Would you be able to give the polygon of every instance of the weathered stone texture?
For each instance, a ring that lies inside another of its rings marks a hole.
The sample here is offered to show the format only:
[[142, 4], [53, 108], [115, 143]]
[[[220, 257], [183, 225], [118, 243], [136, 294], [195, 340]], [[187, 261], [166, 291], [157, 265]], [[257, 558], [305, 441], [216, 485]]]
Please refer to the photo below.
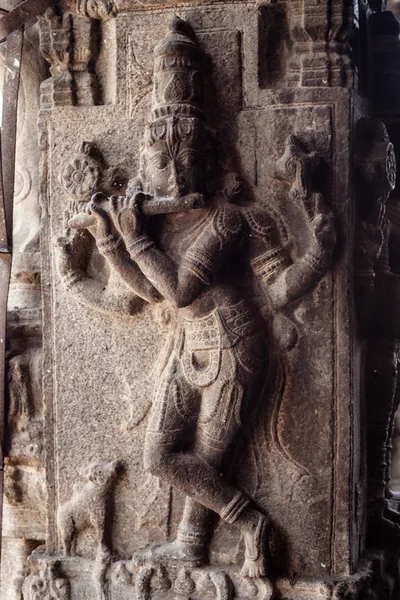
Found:
[[[238, 473], [239, 481], [282, 529], [291, 552], [284, 557], [290, 571], [321, 575], [349, 570], [352, 560], [349, 527], [352, 509], [347, 500], [350, 489], [342, 491], [332, 475], [349, 467], [350, 455], [341, 457], [353, 423], [335, 427], [332, 418], [341, 419], [352, 383], [339, 364], [351, 360], [347, 350], [337, 346], [346, 339], [350, 307], [339, 290], [348, 284], [345, 263], [336, 260], [335, 275], [328, 274], [315, 291], [275, 320], [275, 334], [284, 347], [278, 352], [279, 367], [270, 382], [273, 392], [265, 401], [257, 428], [249, 432]], [[148, 307], [132, 318], [98, 313], [75, 302], [61, 287], [55, 274], [49, 282], [54, 288], [52, 304], [56, 311], [45, 336], [47, 348], [56, 347], [60, 355], [53, 381], [44, 391], [48, 408], [56, 415], [54, 457], [57, 473], [55, 495], [49, 498], [50, 548], [56, 549], [55, 511], [57, 503], [69, 498], [80, 468], [94, 459], [120, 458], [126, 462], [126, 474], [118, 481], [115, 492], [114, 545], [120, 555], [127, 558], [146, 541], [158, 541], [175, 531], [180, 496], [165, 483], [157, 483], [143, 472], [142, 458], [145, 419], [132, 428], [123, 427], [130, 416], [130, 401], [144, 418], [153, 386], [152, 373], [166, 330], [155, 321], [156, 312]], [[276, 178], [277, 159], [285, 153], [287, 137], [295, 133], [307, 152], [317, 152], [320, 171], [306, 183], [326, 195], [333, 205], [343, 179], [335, 182], [333, 156], [340, 161], [339, 138], [333, 142], [331, 126], [340, 132], [350, 100], [347, 92], [319, 93], [317, 105], [314, 90], [263, 95], [258, 85], [257, 12], [253, 5], [238, 6], [183, 8], [178, 13], [194, 27], [209, 64], [204, 108], [209, 124], [215, 128], [229, 158], [241, 171], [260, 205], [272, 209], [295, 252], [303, 253], [307, 244], [305, 214], [288, 196], [290, 185]], [[150, 71], [153, 46], [164, 34], [171, 10], [119, 15], [116, 26], [118, 92], [116, 106], [56, 111], [45, 116], [50, 149], [44, 158], [49, 163], [48, 222], [45, 237], [53, 263], [56, 238], [64, 233], [63, 214], [69, 200], [60, 183], [60, 175], [75, 156], [77, 140], [93, 141], [109, 166], [123, 165], [131, 178], [137, 170], [142, 133], [149, 112], [152, 86], [143, 74]], [[233, 543], [236, 534], [223, 543], [226, 527], [219, 527], [214, 553], [221, 560], [236, 561]], [[112, 285], [99, 259], [94, 256], [87, 273], [107, 287]], [[342, 173], [347, 168], [348, 156], [340, 139]], [[310, 454], [307, 439], [318, 438], [318, 452]], [[340, 219], [351, 207], [343, 202], [344, 193], [337, 212]], [[82, 540], [81, 553], [93, 556], [93, 547]], [[341, 501], [340, 516], [332, 533], [333, 514]], [[310, 402], [309, 397], [320, 397], [318, 406]], [[54, 362], [49, 355], [46, 363], [54, 369]], [[130, 78], [136, 67], [139, 73], [137, 79]], [[333, 122], [333, 108], [340, 113]], [[134, 55], [134, 67], [127, 60]], [[147, 500], [137, 490], [144, 490]]]
[[[32, 106], [22, 86], [16, 201], [16, 256], [10, 300], [9, 456], [6, 468], [5, 553], [2, 569], [9, 574], [14, 556], [18, 567], [15, 582], [6, 588], [9, 600], [22, 593], [25, 600], [232, 599], [396, 598], [399, 582], [397, 551], [400, 538], [389, 509], [390, 474], [387, 466], [394, 420], [398, 346], [375, 316], [397, 314], [387, 290], [379, 296], [379, 281], [396, 281], [397, 207], [389, 195], [395, 185], [396, 155], [380, 116], [394, 139], [397, 135], [396, 107], [388, 101], [394, 88], [386, 79], [387, 95], [377, 88], [387, 70], [396, 71], [398, 22], [377, 3], [332, 2], [198, 3], [65, 0], [39, 17], [40, 54], [50, 67], [47, 78], [37, 61]], [[39, 164], [31, 124], [39, 95]], [[391, 531], [391, 552], [377, 533], [382, 526]], [[40, 258], [37, 242], [39, 225], [38, 192], [42, 210]], [[374, 376], [377, 359], [384, 361], [381, 374]], [[17, 217], [23, 204], [30, 219]], [[42, 359], [41, 300], [44, 308]]]

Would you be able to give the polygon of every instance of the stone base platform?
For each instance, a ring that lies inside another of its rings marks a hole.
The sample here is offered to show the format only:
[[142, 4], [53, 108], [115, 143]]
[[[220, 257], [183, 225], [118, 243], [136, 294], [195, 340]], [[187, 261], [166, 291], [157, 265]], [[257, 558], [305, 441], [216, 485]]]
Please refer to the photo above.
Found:
[[359, 572], [352, 576], [327, 580], [299, 580], [292, 582], [286, 579], [275, 580], [242, 578], [239, 567], [212, 565], [200, 568], [168, 568], [151, 566], [138, 568], [129, 560], [113, 560], [108, 557], [93, 558], [52, 556], [36, 551], [30, 557], [31, 572], [23, 584], [23, 600], [223, 600], [367, 600], [381, 600], [393, 598], [399, 583], [398, 561], [396, 556], [389, 562], [380, 554], [371, 555]]

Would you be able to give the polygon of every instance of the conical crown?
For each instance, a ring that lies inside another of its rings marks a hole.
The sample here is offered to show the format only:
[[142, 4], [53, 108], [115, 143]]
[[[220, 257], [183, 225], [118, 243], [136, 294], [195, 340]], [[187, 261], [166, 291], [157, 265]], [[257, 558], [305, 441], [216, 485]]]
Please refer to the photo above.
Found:
[[154, 52], [154, 78], [152, 118], [155, 119], [169, 115], [195, 116], [203, 119], [202, 102], [203, 93], [202, 86], [201, 63], [201, 52], [195, 40], [194, 32], [189, 24], [178, 17], [174, 17], [169, 24], [169, 32], [156, 46]]

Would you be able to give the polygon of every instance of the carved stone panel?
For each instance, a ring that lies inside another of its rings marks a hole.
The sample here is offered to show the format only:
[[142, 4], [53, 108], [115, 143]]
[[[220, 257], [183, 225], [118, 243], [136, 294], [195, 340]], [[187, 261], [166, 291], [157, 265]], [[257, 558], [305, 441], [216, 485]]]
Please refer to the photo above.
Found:
[[[351, 446], [356, 425], [352, 406], [354, 399], [351, 300], [348, 295], [351, 222], [348, 125], [350, 97], [346, 90], [317, 92], [315, 87], [347, 86], [347, 26], [352, 12], [347, 4], [343, 29], [336, 4], [329, 32], [335, 47], [329, 71], [321, 48], [316, 78], [305, 81], [308, 54], [326, 33], [321, 14], [308, 10], [305, 25], [311, 43], [304, 50], [301, 77], [290, 91], [274, 90], [260, 77], [258, 55], [260, 28], [258, 9], [250, 4], [182, 8], [177, 11], [137, 10], [122, 3], [115, 24], [116, 81], [115, 104], [46, 110], [41, 111], [44, 281], [45, 320], [44, 394], [46, 406], [47, 507], [48, 535], [41, 576], [70, 582], [61, 589], [74, 600], [89, 597], [143, 598], [272, 598], [274, 593], [289, 598], [350, 597], [368, 585], [364, 571], [347, 578], [358, 558], [356, 489], [362, 475], [354, 468]], [[286, 76], [295, 65], [288, 60]]]
[[[318, 286], [316, 292], [276, 314], [270, 324], [272, 347], [278, 347], [273, 396], [264, 407], [263, 423], [252, 434], [251, 451], [248, 458], [254, 464], [243, 467], [242, 473], [253, 473], [254, 479], [247, 484], [255, 486], [257, 500], [268, 508], [282, 528], [282, 534], [292, 530], [287, 541], [295, 572], [307, 569], [306, 564], [318, 566], [322, 573], [327, 569], [331, 559], [331, 532], [320, 524], [330, 522], [334, 509], [333, 497], [337, 491], [332, 485], [332, 475], [337, 467], [334, 449], [335, 432], [331, 418], [337, 409], [336, 401], [330, 392], [335, 383], [335, 330], [338, 326], [333, 313], [328, 308], [336, 295], [333, 274], [329, 273]], [[288, 194], [292, 169], [301, 168], [307, 185], [315, 186], [321, 173], [331, 176], [332, 155], [331, 110], [329, 106], [313, 107], [290, 107], [264, 111], [249, 111], [239, 117], [241, 146], [254, 149], [254, 155], [245, 156], [243, 161], [244, 173], [252, 183], [258, 203], [272, 210], [282, 231], [282, 237], [293, 253], [302, 253], [307, 242], [307, 215], [295, 194]], [[309, 453], [308, 442], [310, 438], [319, 438], [318, 452]], [[297, 149], [288, 137], [294, 133], [304, 145]], [[304, 132], [301, 125], [306, 122], [314, 122], [312, 132]], [[302, 376], [304, 356], [307, 356], [307, 379]], [[325, 178], [326, 189], [322, 188], [326, 195], [333, 188]], [[319, 399], [317, 405], [309, 401], [313, 397]], [[282, 176], [290, 180], [282, 186]], [[263, 157], [261, 167], [258, 161], [259, 156]], [[286, 176], [279, 172], [286, 167]], [[310, 541], [319, 538], [316, 546]], [[303, 548], [306, 544], [308, 549], [305, 556]], [[312, 151], [318, 147], [318, 155]]]

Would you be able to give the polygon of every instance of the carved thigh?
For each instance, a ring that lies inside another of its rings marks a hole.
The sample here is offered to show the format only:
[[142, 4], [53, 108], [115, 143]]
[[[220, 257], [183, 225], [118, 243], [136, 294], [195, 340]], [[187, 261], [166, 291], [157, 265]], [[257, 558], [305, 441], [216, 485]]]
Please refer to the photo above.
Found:
[[231, 350], [222, 350], [222, 356], [220, 376], [216, 382], [207, 387], [202, 390], [202, 396], [200, 413], [198, 423], [198, 430], [200, 435], [207, 444], [215, 448], [223, 448], [233, 441], [241, 427], [241, 410], [243, 399], [243, 388], [237, 380], [234, 357]]
[[179, 359], [174, 351], [173, 351], [161, 375], [160, 380], [156, 385], [152, 409], [148, 427], [148, 433], [165, 433], [171, 436], [171, 442], [173, 437], [193, 429], [197, 421], [200, 399], [198, 391], [188, 383], [183, 373]]
[[256, 339], [242, 340], [235, 348], [223, 349], [222, 354], [220, 376], [216, 382], [203, 390], [198, 426], [199, 433], [204, 441], [212, 447], [223, 449], [235, 442], [242, 428], [247, 422], [250, 416], [257, 407], [267, 376], [267, 359], [264, 345]]

